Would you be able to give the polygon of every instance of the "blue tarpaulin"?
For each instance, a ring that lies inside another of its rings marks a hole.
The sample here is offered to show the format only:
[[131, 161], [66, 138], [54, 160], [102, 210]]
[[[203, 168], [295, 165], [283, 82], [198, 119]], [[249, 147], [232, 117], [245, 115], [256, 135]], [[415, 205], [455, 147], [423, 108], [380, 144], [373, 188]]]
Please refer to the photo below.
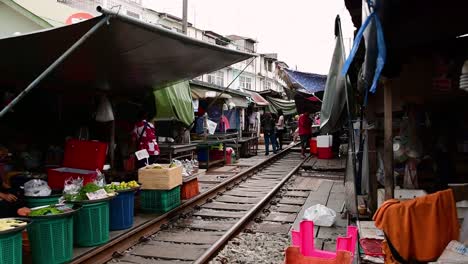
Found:
[[325, 86], [327, 78], [327, 76], [318, 74], [296, 71], [288, 69], [283, 69], [284, 73], [284, 78], [288, 85], [296, 88], [297, 89], [304, 89], [311, 93], [315, 93], [320, 92], [325, 90]]

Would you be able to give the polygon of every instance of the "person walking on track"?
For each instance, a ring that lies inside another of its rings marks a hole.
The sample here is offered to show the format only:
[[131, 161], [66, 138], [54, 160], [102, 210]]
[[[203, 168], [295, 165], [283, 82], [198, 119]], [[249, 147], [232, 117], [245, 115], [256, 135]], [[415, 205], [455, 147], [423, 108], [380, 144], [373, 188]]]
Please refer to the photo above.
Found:
[[298, 122], [298, 133], [300, 137], [301, 143], [301, 154], [303, 158], [306, 158], [305, 154], [309, 143], [309, 140], [311, 136], [311, 131], [312, 121], [309, 115], [308, 111], [306, 111], [300, 115]]
[[262, 125], [264, 134], [265, 148], [265, 155], [269, 155], [269, 145], [271, 141], [273, 152], [275, 155], [277, 151], [276, 135], [275, 134], [275, 123], [271, 113], [268, 112], [264, 114]]
[[279, 150], [282, 150], [283, 146], [283, 136], [285, 132], [285, 122], [284, 115], [282, 109], [279, 109], [278, 112], [278, 119], [276, 123], [276, 129], [277, 143], [279, 147]]

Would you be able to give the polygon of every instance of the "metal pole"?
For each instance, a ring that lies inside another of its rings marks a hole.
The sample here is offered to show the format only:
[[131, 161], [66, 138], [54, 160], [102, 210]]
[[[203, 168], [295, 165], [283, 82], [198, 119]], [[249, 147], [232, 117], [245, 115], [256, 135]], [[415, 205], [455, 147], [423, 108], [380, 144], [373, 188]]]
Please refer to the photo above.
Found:
[[42, 81], [46, 77], [62, 63], [67, 58], [82, 44], [94, 33], [103, 25], [108, 21], [109, 17], [106, 15], [95, 25], [87, 32], [56, 60], [46, 69], [33, 81], [14, 99], [6, 106], [2, 110], [0, 113], [0, 118], [4, 116], [7, 113], [24, 97]]
[[391, 80], [384, 83], [384, 172], [385, 178], [384, 182], [385, 188], [385, 200], [393, 199], [394, 195], [394, 188], [393, 155], [392, 116], [392, 90], [393, 86]]
[[188, 0], [183, 0], [183, 33], [187, 35], [187, 31], [188, 17]]

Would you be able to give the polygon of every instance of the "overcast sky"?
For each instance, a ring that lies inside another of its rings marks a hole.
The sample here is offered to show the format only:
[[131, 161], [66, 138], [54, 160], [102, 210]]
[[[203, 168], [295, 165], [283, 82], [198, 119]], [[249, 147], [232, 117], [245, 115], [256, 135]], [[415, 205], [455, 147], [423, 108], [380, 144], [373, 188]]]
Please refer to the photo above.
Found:
[[[223, 35], [234, 34], [252, 38], [258, 41], [258, 53], [278, 53], [279, 59], [285, 61], [292, 69], [296, 68], [301, 71], [326, 74], [329, 68], [334, 45], [334, 22], [336, 15], [340, 13], [346, 43], [349, 44], [352, 36], [353, 28], [349, 14], [345, 8], [343, 0], [238, 0], [234, 1], [220, 0], [188, 0], [189, 6], [188, 19], [194, 26], [204, 30], [211, 30]], [[182, 17], [182, 0], [144, 0], [145, 5], [157, 11], [169, 13], [177, 16]]]

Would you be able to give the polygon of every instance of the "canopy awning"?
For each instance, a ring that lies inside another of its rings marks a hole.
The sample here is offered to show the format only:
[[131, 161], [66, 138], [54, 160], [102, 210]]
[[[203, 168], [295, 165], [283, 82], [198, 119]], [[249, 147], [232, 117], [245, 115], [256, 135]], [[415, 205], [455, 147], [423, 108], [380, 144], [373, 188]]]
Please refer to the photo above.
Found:
[[232, 96], [228, 94], [225, 93], [221, 94], [220, 92], [212, 91], [207, 89], [191, 87], [191, 90], [193, 99], [202, 99], [213, 98], [213, 99], [218, 97], [219, 98], [228, 99], [232, 98]]
[[232, 98], [228, 99], [228, 102], [226, 103], [231, 104], [231, 103], [236, 107], [243, 108], [247, 108], [249, 102], [246, 97], [241, 97], [233, 96]]
[[161, 89], [155, 89], [154, 94], [155, 98], [156, 114], [155, 119], [159, 121], [176, 120], [188, 127], [193, 123], [194, 117], [194, 111], [192, 102], [192, 98], [188, 81], [184, 81], [168, 86], [164, 87]]
[[251, 91], [247, 91], [249, 92], [251, 96], [250, 96], [254, 103], [258, 106], [268, 106], [270, 103], [264, 98], [259, 94], [255, 92]]
[[287, 84], [290, 88], [299, 89], [304, 89], [312, 93], [320, 92], [325, 90], [325, 84], [328, 76], [318, 74], [296, 71], [283, 68], [281, 71], [281, 77]]
[[293, 115], [297, 113], [296, 105], [294, 100], [285, 100], [272, 97], [267, 97], [266, 99], [268, 100], [270, 104], [267, 108], [268, 111], [274, 113], [278, 113], [278, 109], [282, 109], [284, 114], [287, 115]]
[[0, 79], [0, 87], [16, 88], [21, 91], [87, 32], [103, 19], [109, 18], [108, 23], [99, 28], [92, 34], [53, 71], [40, 83], [40, 87], [69, 90], [74, 87], [82, 90], [91, 89], [123, 94], [135, 94], [143, 92], [151, 92], [154, 87], [161, 87], [174, 81], [189, 80], [205, 73], [214, 71], [244, 60], [255, 55], [229, 49], [197, 40], [175, 32], [122, 15], [108, 14], [76, 24], [0, 39], [0, 71], [3, 75]]

